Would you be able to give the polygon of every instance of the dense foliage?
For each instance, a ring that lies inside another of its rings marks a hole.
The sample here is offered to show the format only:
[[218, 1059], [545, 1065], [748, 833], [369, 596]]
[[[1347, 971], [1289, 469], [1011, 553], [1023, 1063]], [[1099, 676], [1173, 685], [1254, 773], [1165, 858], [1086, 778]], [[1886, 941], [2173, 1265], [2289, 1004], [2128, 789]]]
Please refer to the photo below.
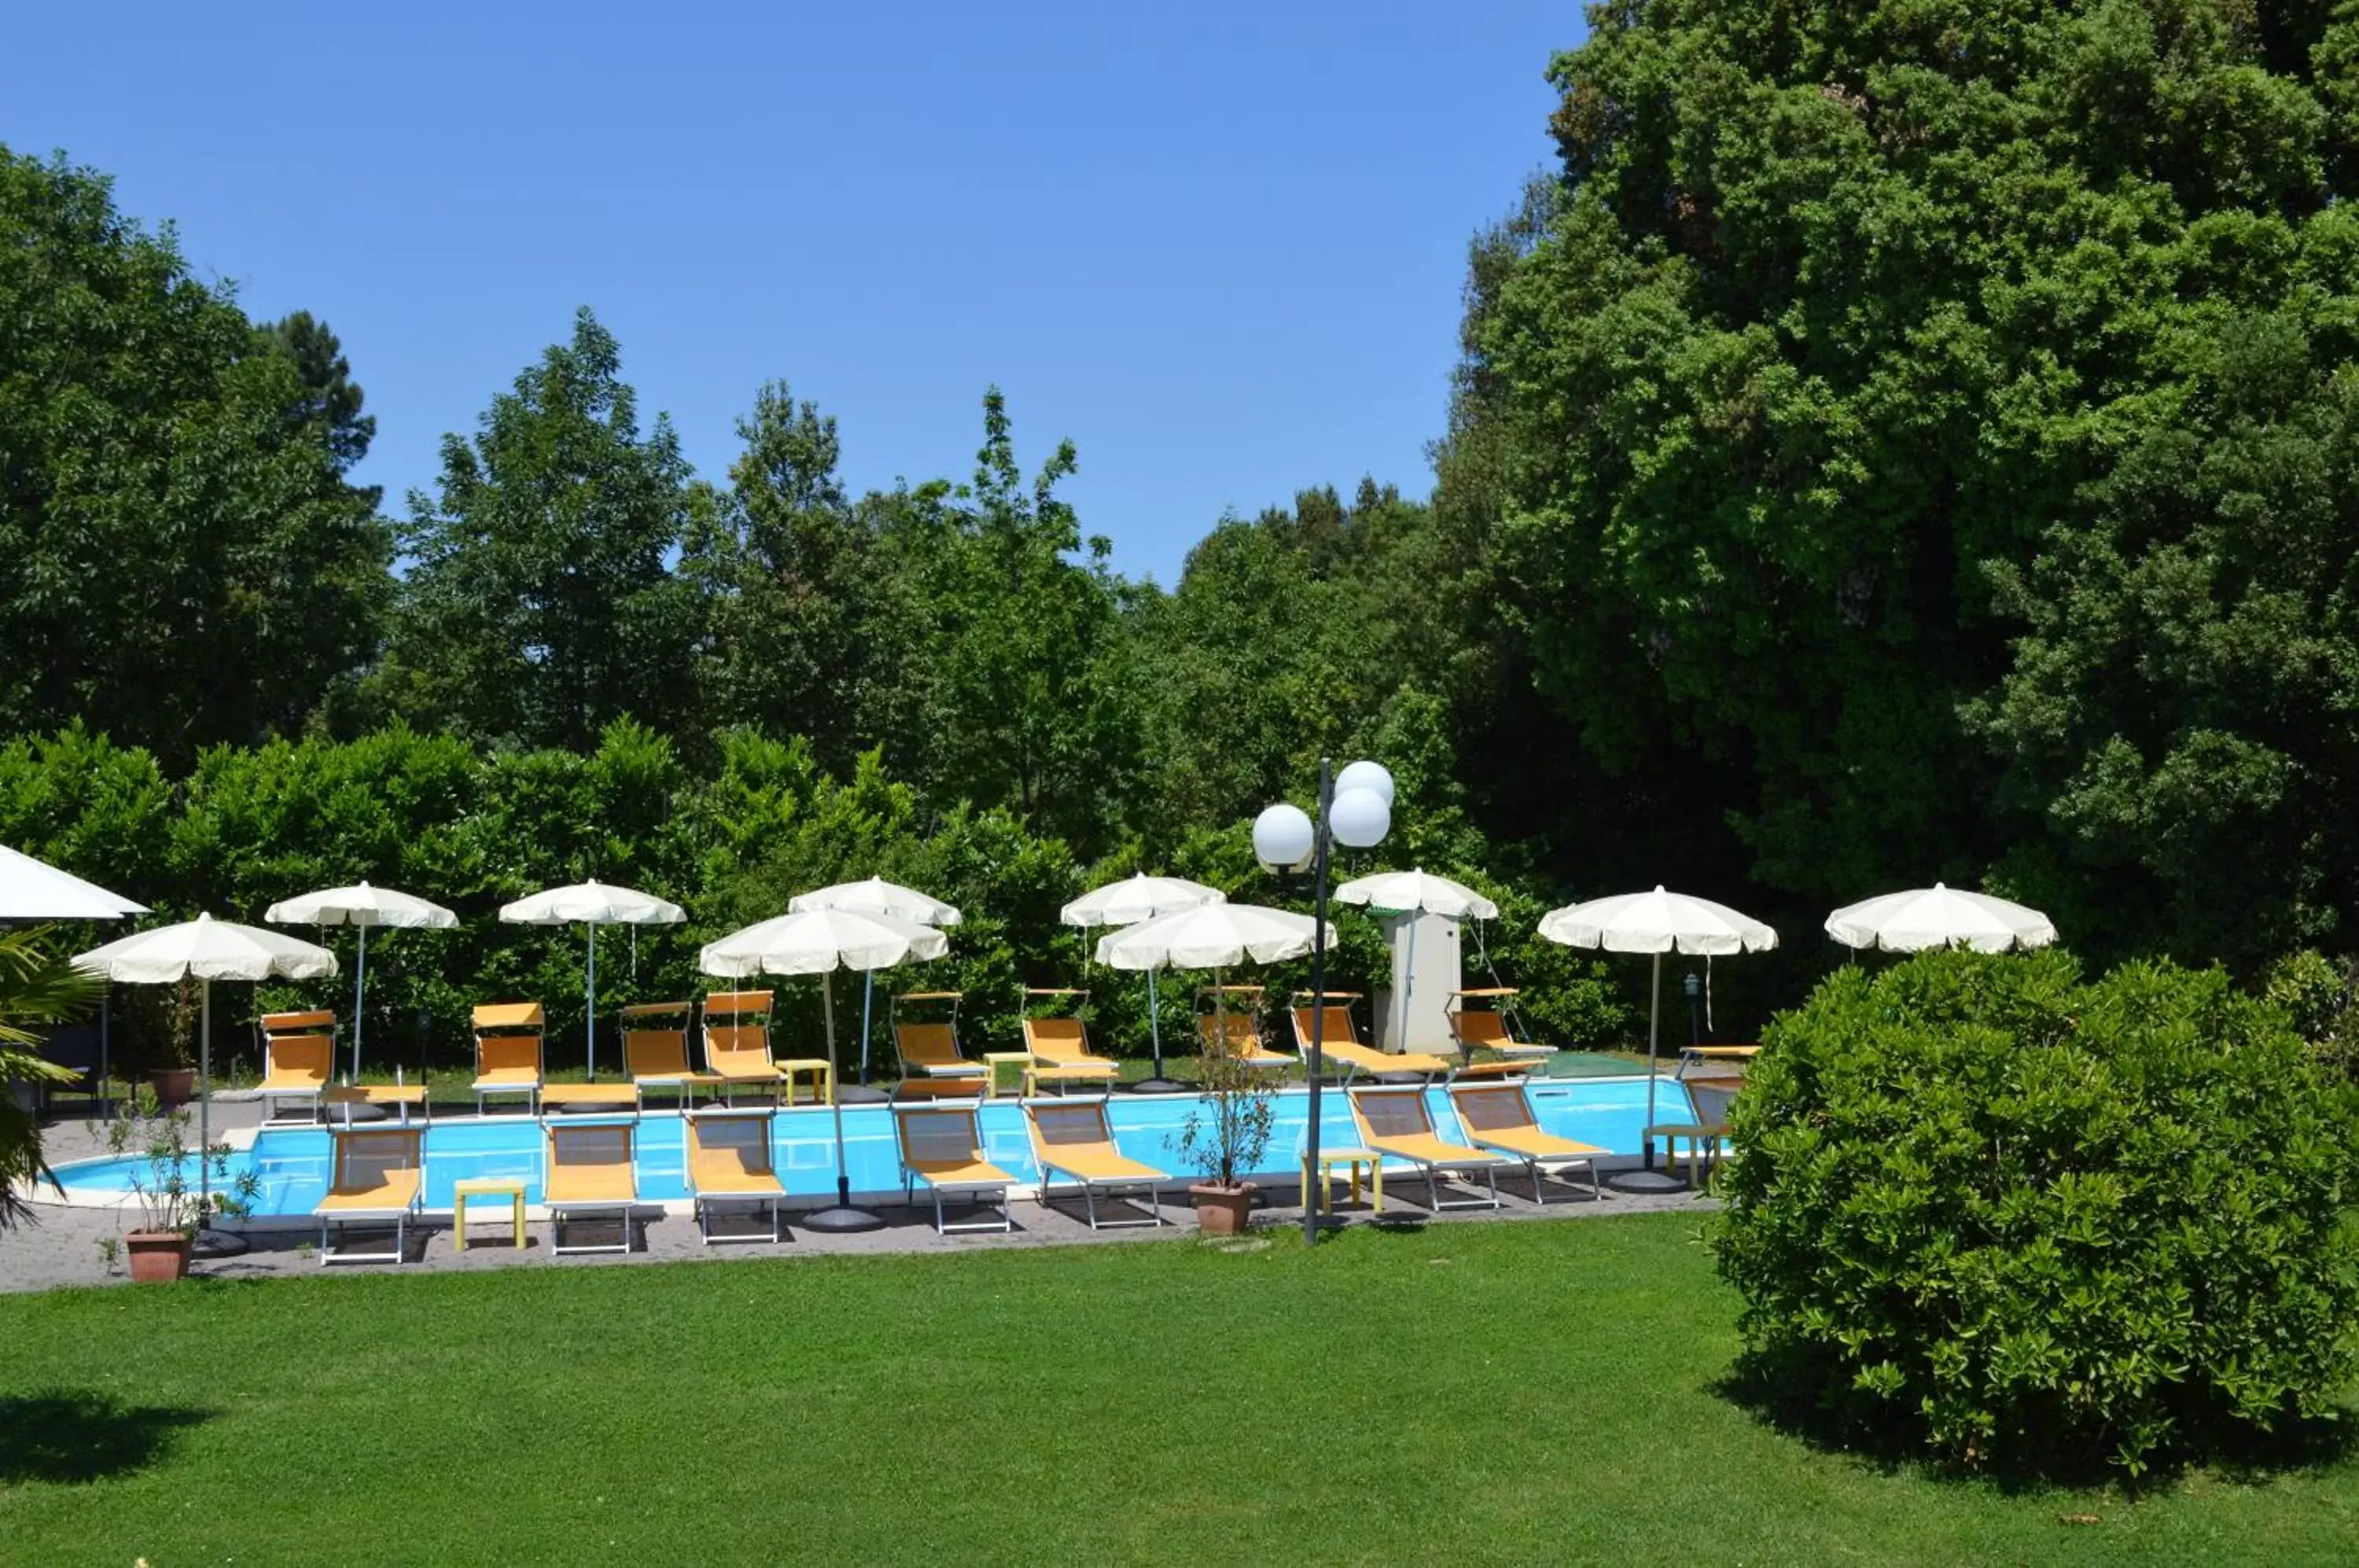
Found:
[[1917, 1446], [1973, 1467], [2070, 1470], [2108, 1463], [2133, 1474], [2166, 1460], [2227, 1454], [2331, 1413], [2359, 1366], [2359, 1162], [2353, 1096], [2318, 1071], [2282, 1009], [2236, 992], [2223, 973], [2136, 962], [2086, 984], [2068, 956], [1995, 957], [1961, 953], [1925, 955], [1876, 974], [1847, 967], [1771, 1028], [1732, 1123], [1737, 1148], [1718, 1246], [1721, 1271], [1744, 1295], [1743, 1329], [1758, 1370], [1782, 1390], [1847, 1420], [1865, 1437]]
[[[594, 876], [672, 898], [690, 911], [687, 925], [602, 933], [600, 996], [609, 1031], [617, 1002], [691, 996], [711, 985], [693, 967], [698, 946], [741, 925], [777, 913], [794, 892], [873, 874], [932, 891], [967, 912], [946, 958], [920, 970], [887, 972], [877, 990], [963, 989], [970, 1050], [996, 1049], [1015, 1038], [1023, 985], [1089, 985], [1100, 1045], [1143, 1056], [1150, 1040], [1144, 979], [1087, 967], [1083, 936], [1059, 924], [1059, 909], [1087, 887], [1142, 867], [1136, 845], [1088, 864], [1004, 808], [932, 810], [871, 752], [840, 778], [819, 767], [808, 746], [738, 727], [707, 738], [713, 765], [691, 770], [669, 739], [619, 721], [590, 749], [488, 750], [397, 725], [346, 744], [321, 738], [208, 751], [188, 779], [173, 782], [153, 757], [72, 729], [50, 739], [0, 744], [0, 840], [60, 864], [92, 867], [168, 918], [201, 912], [251, 920], [290, 892], [360, 881], [424, 892], [460, 913], [464, 930], [379, 932], [369, 951], [370, 1066], [463, 1062], [467, 1010], [478, 1001], [530, 996], [549, 1006], [552, 1043], [581, 1040], [584, 931], [499, 923], [498, 906], [543, 887]], [[1573, 1045], [1615, 1040], [1628, 1018], [1595, 965], [1528, 934], [1538, 909], [1525, 894], [1471, 872], [1504, 903], [1499, 961], [1533, 985], [1528, 1018]], [[1242, 825], [1171, 844], [1156, 863], [1265, 901], [1299, 901], [1300, 887], [1277, 886], [1255, 868]], [[171, 995], [161, 987], [129, 987], [116, 1003], [135, 1057], [168, 1053]], [[1343, 943], [1332, 971], [1358, 987], [1383, 976], [1384, 953], [1372, 920], [1339, 911]], [[346, 977], [219, 997], [218, 1018], [300, 998], [345, 1010], [352, 999]], [[779, 982], [783, 1037], [815, 1049], [822, 1021], [816, 984]], [[1166, 1038], [1190, 1038], [1189, 984], [1162, 986]], [[837, 977], [839, 1039], [856, 1040], [856, 976]], [[1278, 991], [1305, 983], [1306, 962], [1266, 972]], [[349, 931], [306, 933], [352, 953]], [[553, 1064], [574, 1061], [570, 1044], [552, 1044]], [[601, 1060], [616, 1061], [610, 1032]]]
[[[1829, 961], [1812, 934], [1828, 904], [1900, 885], [1992, 883], [2049, 909], [2082, 952], [2224, 960], [2247, 979], [2296, 946], [2346, 954], [2359, 866], [2359, 633], [2347, 601], [2359, 558], [2359, 9], [2319, 0], [2118, 0], [1760, 7], [1730, 0], [1619, 0], [1553, 66], [1559, 162], [1471, 252], [1461, 365], [1430, 503], [1367, 482], [1213, 524], [1173, 585], [1124, 580], [1063, 494], [1082, 456], [1064, 442], [1021, 461], [1011, 409], [987, 390], [973, 463], [866, 495], [842, 483], [836, 421], [778, 379], [753, 390], [726, 475], [690, 474], [667, 419], [640, 411], [622, 346], [589, 311], [443, 445], [441, 473], [394, 524], [347, 474], [375, 430], [335, 333], [306, 312], [255, 324], [82, 169], [0, 154], [0, 735], [92, 757], [93, 798], [64, 825], [5, 830], [102, 879], [172, 864], [154, 803], [201, 815], [219, 777], [277, 766], [306, 737], [403, 757], [446, 738], [453, 778], [592, 779], [614, 733], [662, 749], [664, 782], [615, 824], [585, 809], [511, 861], [514, 879], [634, 864], [603, 845], [697, 840], [666, 814], [733, 796], [750, 735], [843, 789], [897, 789], [875, 855], [923, 863], [936, 836], [991, 825], [1091, 867], [1199, 868], [1233, 888], [1254, 877], [1236, 826], [1274, 797], [1307, 795], [1320, 755], [1380, 757], [1405, 788], [1386, 860], [1487, 877], [1516, 911], [1658, 882], [1733, 902], [1781, 926], [1785, 946], [1715, 976], [1734, 1020], [1799, 994]], [[1610, 1033], [1633, 996], [1599, 994], [1585, 963], [1530, 948], [1509, 967], [1560, 1039]], [[266, 887], [184, 876], [179, 895], [242, 913], [306, 880], [291, 864]], [[419, 864], [418, 890], [464, 898], [492, 875]], [[717, 832], [756, 865], [770, 853], [753, 817]]]
[[2359, 139], [2359, 13], [2347, 4], [2152, 0], [2037, 5], [1949, 0], [1823, 7], [1716, 0], [1632, 0], [1593, 7], [1591, 41], [1555, 62], [1562, 171], [1476, 249], [1459, 405], [1442, 457], [1440, 506], [1458, 532], [1487, 542], [1494, 580], [1529, 628], [1520, 654], [1561, 721], [1562, 746], [1612, 778], [1668, 777], [1660, 811], [1734, 832], [1719, 859], [1823, 907], [1878, 887], [1995, 877], [2053, 911], [2077, 942], [2249, 961], [2335, 930], [2359, 864], [2350, 799], [2359, 648], [2346, 600], [2359, 530], [2359, 221], [2348, 206]]

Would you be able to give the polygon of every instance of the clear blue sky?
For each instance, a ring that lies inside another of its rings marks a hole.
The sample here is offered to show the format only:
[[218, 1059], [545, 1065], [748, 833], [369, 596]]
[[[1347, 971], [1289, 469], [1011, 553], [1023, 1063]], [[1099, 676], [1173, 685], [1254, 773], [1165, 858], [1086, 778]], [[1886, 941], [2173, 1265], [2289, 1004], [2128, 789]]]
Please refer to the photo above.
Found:
[[625, 6], [589, 0], [571, 6], [33, 6], [13, 15], [0, 64], [0, 142], [105, 169], [130, 214], [176, 221], [200, 274], [234, 279], [258, 318], [307, 307], [340, 332], [379, 430], [363, 476], [398, 497], [435, 476], [438, 449], [589, 304], [618, 336], [646, 418], [669, 410], [698, 470], [718, 480], [737, 448], [732, 423], [763, 379], [780, 376], [839, 418], [848, 479], [859, 489], [970, 471], [985, 386], [1005, 387], [1027, 469], [1069, 435], [1082, 456], [1070, 495], [1125, 572], [1173, 581], [1185, 550], [1229, 507], [1248, 514], [1306, 485], [1375, 476], [1422, 495], [1431, 484], [1423, 448], [1443, 425], [1466, 243], [1548, 158], [1546, 61], [1582, 34], [1579, 6], [1563, 3], [908, 5]]

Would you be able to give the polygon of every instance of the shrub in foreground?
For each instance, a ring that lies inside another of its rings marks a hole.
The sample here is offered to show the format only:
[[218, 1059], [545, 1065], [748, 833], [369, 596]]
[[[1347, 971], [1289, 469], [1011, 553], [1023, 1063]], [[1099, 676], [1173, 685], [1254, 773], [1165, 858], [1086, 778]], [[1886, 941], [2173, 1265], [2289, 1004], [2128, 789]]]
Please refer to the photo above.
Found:
[[2085, 985], [2069, 956], [1924, 955], [1879, 973], [1846, 967], [1773, 1026], [1732, 1121], [1738, 1150], [1716, 1248], [1721, 1273], [1741, 1291], [1749, 1373], [1873, 1442], [1978, 1468], [2060, 1474], [2110, 1465], [2132, 1475], [2161, 1463], [2229, 1454], [2332, 1419], [2358, 1363], [2359, 1247], [2348, 1093], [2318, 1072], [2283, 1010], [2236, 992], [2223, 973], [2135, 963]]

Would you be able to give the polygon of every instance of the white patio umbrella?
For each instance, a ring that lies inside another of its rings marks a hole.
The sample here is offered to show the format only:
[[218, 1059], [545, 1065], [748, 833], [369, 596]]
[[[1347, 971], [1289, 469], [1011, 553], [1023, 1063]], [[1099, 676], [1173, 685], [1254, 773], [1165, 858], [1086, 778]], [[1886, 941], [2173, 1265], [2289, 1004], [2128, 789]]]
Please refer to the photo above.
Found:
[[[64, 920], [111, 920], [149, 912], [147, 908], [7, 846], [0, 844], [0, 923]], [[107, 1085], [111, 1081], [111, 1010], [102, 996], [99, 1026], [98, 1094], [102, 1106], [107, 1105]]]
[[582, 922], [589, 927], [585, 985], [585, 1041], [588, 1073], [594, 1080], [595, 964], [597, 926], [615, 922], [631, 926], [677, 924], [685, 920], [681, 907], [637, 890], [592, 881], [549, 889], [503, 906], [499, 913], [502, 921], [542, 925]]
[[[1260, 906], [1232, 904], [1224, 901], [1176, 911], [1106, 935], [1096, 944], [1096, 961], [1114, 968], [1153, 973], [1162, 968], [1214, 970], [1216, 1007], [1222, 1016], [1220, 1039], [1226, 1040], [1224, 969], [1248, 961], [1269, 964], [1310, 953], [1319, 925], [1312, 917]], [[1331, 922], [1326, 934], [1331, 944], [1336, 938]]]
[[373, 927], [406, 929], [448, 929], [457, 926], [456, 913], [431, 901], [389, 889], [375, 888], [364, 880], [355, 886], [321, 890], [273, 904], [264, 916], [271, 923], [328, 925], [351, 924], [358, 930], [353, 1028], [351, 1076], [358, 1078], [364, 1025], [364, 996], [368, 931]]
[[137, 904], [8, 846], [0, 845], [0, 922], [81, 920], [108, 920], [149, 912], [146, 906]]
[[[332, 975], [338, 971], [335, 957], [330, 950], [277, 932], [200, 916], [193, 921], [137, 932], [74, 957], [75, 967], [114, 981], [135, 984], [175, 984], [190, 975], [201, 979], [200, 1132], [200, 1220], [210, 1209], [210, 984], [215, 980], [259, 981], [273, 977], [305, 979]], [[212, 1255], [239, 1248], [220, 1237], [201, 1238]]]
[[[1334, 889], [1334, 898], [1344, 903], [1367, 906], [1375, 912], [1402, 914], [1433, 913], [1451, 919], [1484, 920], [1498, 918], [1497, 905], [1463, 884], [1415, 868], [1408, 872], [1380, 872], [1353, 879]], [[1408, 1023], [1412, 999], [1408, 984], [1403, 985], [1395, 1000], [1395, 1024], [1389, 1029], [1390, 1038], [1408, 1049]], [[1404, 975], [1415, 976], [1414, 953], [1417, 928], [1413, 920], [1408, 927], [1408, 952]]]
[[1985, 953], [2047, 946], [2058, 939], [2057, 928], [2044, 913], [2011, 901], [1981, 893], [1951, 889], [1937, 882], [1932, 887], [1884, 895], [1843, 907], [1829, 916], [1823, 928], [1836, 940], [1853, 948], [1906, 952], [1961, 944]]
[[[841, 966], [869, 973], [910, 960], [938, 959], [947, 949], [947, 938], [941, 930], [889, 916], [828, 908], [791, 912], [743, 929], [706, 945], [700, 953], [700, 968], [706, 974], [734, 979], [763, 974], [821, 975], [829, 1062], [836, 1060], [832, 998], [832, 972]], [[809, 1215], [804, 1224], [824, 1232], [875, 1229], [884, 1224], [881, 1216], [852, 1207], [842, 1127], [842, 1094], [832, 1094], [838, 1171], [837, 1206]]]
[[[830, 909], [879, 916], [926, 926], [949, 928], [959, 924], [963, 917], [957, 908], [912, 888], [873, 877], [864, 880], [837, 884], [792, 897], [788, 906], [791, 913]], [[864, 1086], [868, 1082], [873, 1007], [873, 971], [864, 981], [859, 1082]]]
[[[1060, 912], [1061, 924], [1086, 930], [1105, 926], [1129, 926], [1178, 911], [1226, 901], [1224, 892], [1186, 878], [1139, 875], [1099, 887], [1065, 905]], [[1156, 969], [1147, 970], [1150, 996], [1150, 1025], [1154, 1066], [1154, 1078], [1131, 1086], [1143, 1093], [1169, 1093], [1183, 1086], [1164, 1077], [1159, 1040], [1159, 1003]]]
[[1649, 1064], [1647, 1126], [1655, 1126], [1658, 1051], [1661, 956], [1666, 951], [1711, 956], [1775, 949], [1778, 939], [1773, 928], [1717, 902], [1669, 892], [1659, 885], [1650, 892], [1607, 897], [1560, 909], [1545, 915], [1538, 927], [1541, 936], [1570, 946], [1654, 955], [1649, 1031]]

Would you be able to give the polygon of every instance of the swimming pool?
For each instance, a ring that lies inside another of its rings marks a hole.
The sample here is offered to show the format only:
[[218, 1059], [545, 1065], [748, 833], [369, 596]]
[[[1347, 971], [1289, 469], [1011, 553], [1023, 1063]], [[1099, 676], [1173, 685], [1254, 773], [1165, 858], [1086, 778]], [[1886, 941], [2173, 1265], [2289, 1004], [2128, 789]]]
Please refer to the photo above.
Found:
[[[496, 1115], [439, 1119], [428, 1128], [423, 1203], [427, 1210], [449, 1210], [457, 1181], [487, 1178], [522, 1179], [529, 1205], [540, 1203], [544, 1135], [530, 1116]], [[1647, 1084], [1641, 1078], [1532, 1080], [1528, 1090], [1540, 1125], [1548, 1132], [1636, 1157], [1646, 1121]], [[253, 1217], [308, 1216], [326, 1192], [331, 1157], [330, 1133], [315, 1126], [261, 1128], [250, 1148], [231, 1156], [233, 1177], [250, 1170], [261, 1183]], [[790, 1199], [832, 1199], [836, 1189], [833, 1117], [825, 1107], [806, 1105], [780, 1111], [771, 1120], [776, 1170]], [[1117, 1094], [1108, 1104], [1117, 1143], [1124, 1154], [1184, 1177], [1176, 1147], [1180, 1128], [1199, 1095], [1140, 1096]], [[879, 1105], [843, 1107], [846, 1163], [853, 1192], [899, 1201], [901, 1181], [889, 1110]], [[680, 1120], [668, 1110], [641, 1116], [635, 1143], [639, 1197], [648, 1203], [688, 1202]], [[1030, 1185], [1039, 1181], [1018, 1103], [1011, 1100], [984, 1103], [980, 1116], [987, 1158]], [[63, 1164], [56, 1171], [71, 1202], [104, 1203], [128, 1195], [130, 1177], [144, 1161], [110, 1158]], [[1296, 1087], [1277, 1095], [1267, 1168], [1276, 1174], [1298, 1164], [1308, 1120], [1308, 1092]], [[1331, 1089], [1321, 1100], [1321, 1144], [1340, 1148], [1358, 1141], [1344, 1095]], [[1687, 1120], [1694, 1114], [1682, 1085], [1666, 1078], [1658, 1086], [1658, 1121]], [[1459, 1136], [1444, 1090], [1426, 1092], [1436, 1126], [1447, 1138]]]

